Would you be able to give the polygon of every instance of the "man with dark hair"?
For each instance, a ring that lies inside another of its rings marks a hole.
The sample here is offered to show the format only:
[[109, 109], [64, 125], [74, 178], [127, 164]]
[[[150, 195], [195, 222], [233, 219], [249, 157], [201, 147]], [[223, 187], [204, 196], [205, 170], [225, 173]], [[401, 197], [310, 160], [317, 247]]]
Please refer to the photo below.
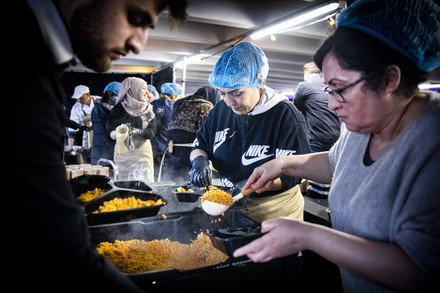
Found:
[[[21, 226], [13, 225], [14, 234], [10, 235], [11, 244], [8, 249], [12, 262], [7, 267], [27, 271], [25, 281], [11, 284], [15, 291], [29, 291], [58, 292], [63, 291], [82, 292], [143, 292], [131, 280], [98, 254], [91, 240], [83, 209], [76, 201], [66, 177], [66, 170], [62, 155], [65, 126], [64, 97], [61, 79], [63, 71], [76, 57], [87, 67], [100, 73], [110, 69], [112, 62], [131, 52], [137, 54], [141, 52], [147, 41], [149, 29], [154, 27], [161, 12], [168, 7], [170, 20], [179, 22], [185, 20], [187, 1], [147, 0], [136, 0], [77, 1], [63, 0], [45, 1], [14, 1], [12, 13], [26, 20], [27, 25], [15, 27], [13, 33], [18, 36], [14, 40], [14, 49], [10, 50], [8, 58], [18, 59], [29, 69], [25, 76], [26, 85], [20, 88], [19, 97], [12, 99], [11, 109], [15, 109], [11, 123], [13, 147], [11, 151], [11, 160], [15, 166], [6, 182], [18, 182], [20, 196], [14, 198], [14, 208], [20, 215]], [[29, 48], [30, 40], [33, 53], [24, 55], [19, 48]], [[11, 68], [9, 72], [16, 76], [23, 76], [16, 68]]]

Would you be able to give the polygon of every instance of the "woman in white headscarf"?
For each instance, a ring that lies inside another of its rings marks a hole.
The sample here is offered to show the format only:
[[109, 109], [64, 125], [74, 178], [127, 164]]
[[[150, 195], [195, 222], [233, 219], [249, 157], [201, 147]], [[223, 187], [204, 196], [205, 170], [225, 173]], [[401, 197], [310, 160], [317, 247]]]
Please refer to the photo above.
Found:
[[149, 102], [148, 96], [150, 93], [147, 87], [147, 82], [141, 78], [133, 77], [129, 77], [122, 81], [117, 100], [110, 113], [107, 125], [111, 138], [116, 140], [114, 158], [115, 162], [118, 167], [118, 180], [144, 180], [150, 182], [154, 182], [154, 167], [153, 154], [151, 140], [156, 134], [156, 120], [152, 105]]

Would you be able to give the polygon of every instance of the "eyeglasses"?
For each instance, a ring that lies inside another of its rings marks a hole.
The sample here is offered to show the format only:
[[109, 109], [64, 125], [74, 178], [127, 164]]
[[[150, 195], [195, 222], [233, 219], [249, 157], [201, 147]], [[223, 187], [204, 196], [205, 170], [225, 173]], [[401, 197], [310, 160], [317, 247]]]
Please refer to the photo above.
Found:
[[345, 103], [346, 101], [342, 94], [343, 92], [352, 87], [365, 80], [372, 75], [372, 72], [368, 74], [351, 83], [344, 87], [337, 89], [331, 89], [327, 86], [323, 88], [323, 91], [332, 96], [337, 101], [340, 103]]

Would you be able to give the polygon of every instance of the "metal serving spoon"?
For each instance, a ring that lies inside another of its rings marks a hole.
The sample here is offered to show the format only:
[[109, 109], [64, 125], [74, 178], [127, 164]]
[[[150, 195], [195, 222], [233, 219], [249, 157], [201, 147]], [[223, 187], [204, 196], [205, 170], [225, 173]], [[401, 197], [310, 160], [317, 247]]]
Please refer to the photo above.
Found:
[[[224, 213], [232, 204], [230, 206], [218, 203], [207, 200], [202, 200], [201, 205], [202, 209], [208, 214], [214, 216], [218, 216]], [[249, 188], [245, 190], [234, 196], [233, 197], [233, 203], [241, 199], [245, 196], [249, 195], [255, 191], [253, 188]]]

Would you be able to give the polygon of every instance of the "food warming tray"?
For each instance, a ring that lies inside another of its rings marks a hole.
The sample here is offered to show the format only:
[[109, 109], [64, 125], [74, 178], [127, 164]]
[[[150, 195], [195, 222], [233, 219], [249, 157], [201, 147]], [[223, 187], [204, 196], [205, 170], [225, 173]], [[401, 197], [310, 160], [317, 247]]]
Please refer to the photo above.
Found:
[[[228, 289], [265, 289], [273, 291], [286, 284], [298, 285], [301, 267], [301, 258], [296, 255], [281, 258], [265, 263], [253, 263], [249, 259], [239, 260], [231, 258], [220, 264], [185, 271], [173, 269], [150, 271], [127, 275], [142, 288], [149, 292], [187, 292], [217, 292]], [[104, 241], [126, 240], [137, 239], [149, 241], [157, 239], [167, 239], [187, 244], [196, 238], [199, 233], [221, 228], [258, 227], [258, 223], [252, 220], [244, 214], [236, 210], [230, 210], [221, 217], [212, 217], [200, 210], [189, 211], [172, 213], [134, 220], [133, 221], [89, 226], [92, 240], [96, 245]]]

